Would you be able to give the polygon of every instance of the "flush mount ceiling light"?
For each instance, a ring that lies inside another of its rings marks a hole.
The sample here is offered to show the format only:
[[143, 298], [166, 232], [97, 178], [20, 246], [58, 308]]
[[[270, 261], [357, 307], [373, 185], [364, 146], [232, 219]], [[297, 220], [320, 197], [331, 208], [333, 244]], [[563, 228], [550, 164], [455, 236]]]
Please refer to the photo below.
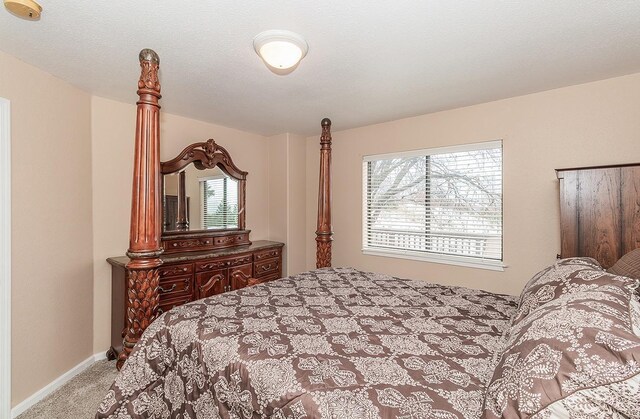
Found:
[[29, 20], [39, 20], [42, 11], [42, 7], [34, 0], [4, 0], [5, 8], [13, 14], [19, 17]]
[[304, 58], [308, 51], [308, 46], [305, 40], [299, 34], [284, 30], [271, 30], [260, 33], [256, 36], [253, 41], [254, 48], [256, 52], [270, 69], [277, 74], [287, 74], [295, 70], [301, 59]]

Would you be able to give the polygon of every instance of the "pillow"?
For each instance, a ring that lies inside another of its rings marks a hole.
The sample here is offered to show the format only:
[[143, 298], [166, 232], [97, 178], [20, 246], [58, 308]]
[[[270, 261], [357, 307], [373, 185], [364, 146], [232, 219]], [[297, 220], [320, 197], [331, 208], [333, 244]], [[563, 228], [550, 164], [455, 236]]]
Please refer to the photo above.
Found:
[[564, 294], [573, 291], [588, 289], [601, 285], [614, 284], [618, 285], [624, 282], [624, 278], [610, 274], [603, 270], [595, 259], [583, 257], [562, 259], [536, 274], [527, 284], [523, 290], [520, 297], [517, 310], [512, 320], [512, 325], [516, 325], [530, 313], [543, 304], [550, 302]]
[[612, 274], [624, 276], [635, 279], [640, 279], [640, 247], [627, 253], [621, 258], [611, 267], [606, 271]]
[[[498, 355], [496, 368], [486, 390], [484, 418], [514, 417], [519, 418], [546, 419], [552, 417], [575, 418], [605, 418], [640, 417], [640, 302], [635, 294], [639, 281], [604, 273], [600, 268], [586, 268], [580, 263], [560, 277], [557, 266], [544, 271], [557, 273], [553, 276], [565, 290], [552, 300], [535, 308], [512, 327], [503, 351]], [[570, 278], [594, 277], [602, 280], [572, 287]]]

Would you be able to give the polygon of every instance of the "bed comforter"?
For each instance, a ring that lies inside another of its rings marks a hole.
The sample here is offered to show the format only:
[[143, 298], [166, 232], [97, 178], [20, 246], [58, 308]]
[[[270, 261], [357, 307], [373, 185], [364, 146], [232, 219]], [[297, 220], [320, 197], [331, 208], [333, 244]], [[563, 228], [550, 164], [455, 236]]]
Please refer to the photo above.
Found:
[[249, 418], [297, 419], [306, 418], [370, 418], [437, 419], [476, 418], [481, 417], [485, 386], [494, 370], [493, 355], [503, 347], [503, 334], [516, 307], [515, 298], [471, 289], [443, 286], [350, 269], [329, 268], [310, 272], [190, 303], [163, 314], [147, 329], [101, 404], [96, 418], [180, 418], [184, 419]]

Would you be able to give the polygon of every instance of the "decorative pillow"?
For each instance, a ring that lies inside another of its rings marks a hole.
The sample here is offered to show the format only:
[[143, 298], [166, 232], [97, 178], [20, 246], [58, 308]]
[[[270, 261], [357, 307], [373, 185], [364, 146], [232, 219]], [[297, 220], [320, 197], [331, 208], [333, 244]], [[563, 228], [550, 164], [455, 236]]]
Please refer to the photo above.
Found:
[[[506, 417], [544, 419], [553, 417], [572, 418], [615, 418], [640, 417], [640, 302], [634, 292], [639, 285], [638, 281], [605, 273], [599, 268], [586, 268], [582, 263], [574, 264], [573, 270], [565, 270], [561, 277], [559, 266], [567, 266], [561, 261], [540, 275], [538, 287], [557, 283], [562, 290], [554, 299], [531, 310], [512, 328], [504, 350], [497, 359], [497, 366], [487, 388], [484, 418]], [[579, 284], [572, 283], [575, 278]], [[584, 278], [596, 278], [590, 281]]]
[[621, 258], [611, 267], [607, 271], [612, 274], [624, 276], [635, 279], [640, 279], [640, 247], [627, 253]]
[[526, 285], [521, 294], [517, 310], [512, 320], [512, 325], [516, 325], [530, 313], [543, 304], [548, 303], [569, 292], [590, 289], [601, 285], [614, 284], [618, 286], [626, 281], [625, 279], [605, 272], [595, 259], [584, 257], [572, 258], [562, 259], [536, 274]]

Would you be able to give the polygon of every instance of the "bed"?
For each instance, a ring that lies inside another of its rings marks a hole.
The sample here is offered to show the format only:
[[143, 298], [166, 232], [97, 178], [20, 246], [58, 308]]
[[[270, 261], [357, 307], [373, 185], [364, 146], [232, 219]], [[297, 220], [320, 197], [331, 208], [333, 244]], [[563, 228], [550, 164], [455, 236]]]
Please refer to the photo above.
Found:
[[[640, 417], [640, 303], [637, 292], [639, 280], [606, 272], [599, 261], [588, 254], [571, 255], [543, 269], [528, 282], [519, 297], [398, 278], [346, 268], [331, 268], [330, 160], [331, 139], [327, 124], [323, 123], [318, 218], [317, 270], [184, 304], [155, 318], [153, 287], [153, 249], [141, 249], [142, 257], [131, 266], [133, 293], [130, 299], [129, 348], [124, 366], [99, 408], [96, 418], [277, 418], [401, 418], [405, 419], [505, 417], [544, 418]], [[149, 103], [148, 79], [155, 89], [158, 77], [147, 73], [154, 68], [153, 54], [142, 55], [141, 102]], [[146, 132], [144, 114], [139, 112], [138, 134]]]
[[[403, 280], [353, 269], [325, 268], [199, 301], [174, 309], [154, 322], [142, 338], [140, 349], [132, 353], [101, 408], [106, 417], [120, 409], [131, 410], [142, 417], [168, 417], [173, 407], [187, 417], [268, 417], [281, 418], [324, 417], [399, 417], [418, 408], [436, 418], [454, 418], [453, 411], [468, 417], [478, 417], [483, 403], [482, 387], [492, 370], [491, 361], [515, 307], [514, 298], [469, 289], [437, 286], [421, 281]], [[216, 399], [226, 403], [219, 407]]]

